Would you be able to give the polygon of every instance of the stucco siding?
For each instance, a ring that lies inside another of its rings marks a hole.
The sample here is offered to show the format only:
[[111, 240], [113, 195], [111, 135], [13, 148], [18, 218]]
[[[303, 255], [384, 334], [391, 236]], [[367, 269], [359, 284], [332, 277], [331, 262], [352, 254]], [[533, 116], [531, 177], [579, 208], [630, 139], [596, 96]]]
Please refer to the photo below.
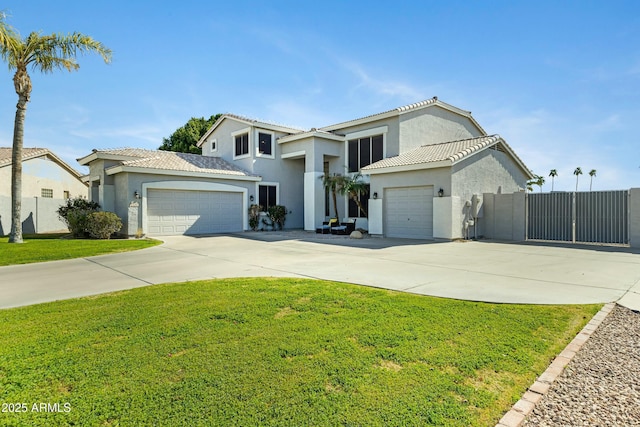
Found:
[[469, 205], [465, 207], [465, 202], [472, 202], [474, 193], [479, 195], [478, 218], [480, 218], [473, 231], [479, 236], [484, 235], [483, 206], [482, 193], [514, 193], [525, 187], [527, 178], [524, 171], [512, 159], [508, 154], [494, 149], [487, 149], [457, 164], [452, 167], [452, 194], [459, 197], [464, 208], [459, 220], [462, 224], [473, 216]]
[[422, 186], [428, 185], [433, 187], [436, 194], [441, 187], [444, 191], [445, 195], [451, 194], [451, 181], [450, 168], [436, 168], [431, 169], [371, 175], [370, 196], [372, 199], [374, 191], [378, 193], [378, 198], [382, 197], [384, 188], [399, 187]]
[[524, 172], [506, 153], [492, 149], [486, 149], [452, 166], [452, 194], [465, 200], [471, 200], [472, 194], [493, 193], [509, 193], [516, 192], [525, 187], [527, 178]]
[[481, 136], [484, 134], [467, 118], [453, 113], [437, 106], [426, 108], [409, 112], [401, 115], [399, 119], [399, 139], [400, 143], [399, 148], [400, 152], [405, 152], [423, 145], [440, 143], [465, 139]]
[[[65, 191], [68, 191], [71, 197], [82, 196], [86, 196], [87, 192], [87, 186], [57, 163], [51, 160], [42, 158], [33, 158], [23, 162], [22, 181], [22, 197], [40, 197], [42, 188], [53, 190], [53, 198], [59, 199], [63, 199]], [[11, 196], [11, 165], [0, 168], [0, 195]]]

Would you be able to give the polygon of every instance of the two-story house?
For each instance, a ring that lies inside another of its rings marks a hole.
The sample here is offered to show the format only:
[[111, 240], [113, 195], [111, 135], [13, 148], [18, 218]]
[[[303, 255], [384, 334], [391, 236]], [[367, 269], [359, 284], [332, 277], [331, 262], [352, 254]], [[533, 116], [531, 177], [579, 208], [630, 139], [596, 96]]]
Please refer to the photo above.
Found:
[[265, 208], [274, 204], [284, 205], [287, 209], [286, 227], [313, 231], [333, 214], [328, 192], [323, 188], [321, 177], [327, 174], [349, 174], [361, 172], [370, 183], [369, 194], [362, 194], [360, 200], [367, 212], [366, 217], [348, 197], [340, 197], [338, 211], [342, 220], [357, 219], [357, 227], [367, 229], [372, 234], [393, 237], [453, 239], [463, 236], [469, 226], [480, 227], [482, 193], [514, 192], [524, 188], [531, 173], [503, 139], [497, 135], [489, 136], [468, 112], [433, 98], [428, 100], [365, 117], [325, 127], [302, 130], [228, 114], [221, 116], [199, 141], [202, 155], [136, 149], [96, 150], [78, 161], [90, 167], [89, 181], [92, 199], [123, 217], [127, 234], [139, 232], [152, 235], [234, 232], [248, 229], [248, 206], [258, 204]]

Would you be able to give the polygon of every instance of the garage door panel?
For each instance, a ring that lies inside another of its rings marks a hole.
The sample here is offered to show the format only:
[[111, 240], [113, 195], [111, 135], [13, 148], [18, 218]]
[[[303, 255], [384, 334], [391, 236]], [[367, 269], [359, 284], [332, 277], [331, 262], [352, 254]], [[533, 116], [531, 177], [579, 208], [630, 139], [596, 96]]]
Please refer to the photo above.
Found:
[[429, 239], [433, 238], [433, 187], [427, 186], [421, 187], [413, 187], [391, 188], [385, 189], [385, 194], [384, 198], [385, 202], [385, 235], [391, 237]]
[[204, 234], [242, 231], [243, 225], [242, 193], [238, 192], [172, 190], [155, 190], [149, 189], [147, 197], [147, 226], [149, 234], [164, 235], [189, 234]]

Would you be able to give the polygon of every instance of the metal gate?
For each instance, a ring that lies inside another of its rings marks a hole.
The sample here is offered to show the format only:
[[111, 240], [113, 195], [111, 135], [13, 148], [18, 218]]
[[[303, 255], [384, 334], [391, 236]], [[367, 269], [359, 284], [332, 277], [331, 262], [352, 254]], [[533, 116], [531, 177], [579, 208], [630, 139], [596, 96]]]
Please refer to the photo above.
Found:
[[532, 193], [527, 195], [527, 240], [549, 240], [569, 242], [613, 244], [629, 244], [629, 192], [626, 190], [615, 191]]

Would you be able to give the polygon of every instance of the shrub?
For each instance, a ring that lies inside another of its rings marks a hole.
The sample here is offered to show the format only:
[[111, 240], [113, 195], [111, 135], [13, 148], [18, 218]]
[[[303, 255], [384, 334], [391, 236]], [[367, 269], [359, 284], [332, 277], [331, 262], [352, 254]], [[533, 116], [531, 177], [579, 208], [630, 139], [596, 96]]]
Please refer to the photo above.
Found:
[[257, 231], [260, 221], [260, 216], [261, 206], [256, 204], [252, 204], [249, 209], [249, 225], [250, 227], [253, 231]]
[[263, 223], [267, 226], [271, 227], [273, 231], [276, 229], [281, 230], [283, 229], [286, 218], [287, 211], [285, 206], [279, 205], [275, 205], [267, 208], [267, 215], [269, 222], [266, 221], [266, 219], [263, 219]]
[[93, 212], [88, 215], [88, 219], [86, 229], [90, 236], [97, 239], [109, 239], [112, 234], [118, 232], [122, 227], [122, 221], [114, 212]]
[[86, 230], [88, 218], [88, 215], [94, 212], [97, 212], [100, 207], [98, 203], [86, 199], [81, 197], [77, 197], [72, 199], [67, 199], [66, 204], [59, 207], [57, 212], [61, 220], [66, 223], [67, 227], [74, 237], [84, 237]]

